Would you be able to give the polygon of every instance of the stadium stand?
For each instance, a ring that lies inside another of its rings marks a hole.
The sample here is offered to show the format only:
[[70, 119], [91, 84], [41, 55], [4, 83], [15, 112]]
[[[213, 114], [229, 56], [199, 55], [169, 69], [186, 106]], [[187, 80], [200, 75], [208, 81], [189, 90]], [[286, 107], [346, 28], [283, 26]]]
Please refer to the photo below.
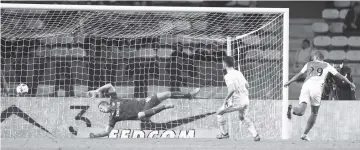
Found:
[[[349, 11], [357, 3], [346, 1], [337, 1], [333, 2], [327, 2], [327, 7], [322, 12], [323, 22], [316, 22], [312, 24], [313, 31], [315, 35], [314, 42], [315, 47], [323, 50], [328, 52], [326, 58], [328, 62], [335, 63], [343, 63], [351, 68], [355, 84], [359, 85], [360, 75], [359, 69], [360, 63], [360, 33], [355, 31], [347, 32], [344, 23]], [[356, 94], [359, 94], [359, 90], [357, 90]]]

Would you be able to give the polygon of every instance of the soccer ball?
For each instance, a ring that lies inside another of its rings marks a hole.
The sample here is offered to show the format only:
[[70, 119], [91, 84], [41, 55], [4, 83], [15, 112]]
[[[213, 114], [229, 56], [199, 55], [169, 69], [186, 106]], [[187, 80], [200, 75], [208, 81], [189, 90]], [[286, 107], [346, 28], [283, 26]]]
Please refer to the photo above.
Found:
[[16, 89], [17, 94], [21, 94], [19, 95], [24, 94], [28, 93], [29, 89], [27, 85], [25, 84], [19, 84]]

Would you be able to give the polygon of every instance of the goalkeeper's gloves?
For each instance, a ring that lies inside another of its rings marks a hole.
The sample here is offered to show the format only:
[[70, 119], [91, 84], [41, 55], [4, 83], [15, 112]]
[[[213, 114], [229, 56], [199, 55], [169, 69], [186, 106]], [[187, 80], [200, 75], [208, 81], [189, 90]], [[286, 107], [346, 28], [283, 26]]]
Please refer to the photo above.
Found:
[[93, 91], [88, 91], [87, 94], [87, 96], [91, 98], [95, 98], [99, 96], [101, 93], [97, 90], [91, 90]]

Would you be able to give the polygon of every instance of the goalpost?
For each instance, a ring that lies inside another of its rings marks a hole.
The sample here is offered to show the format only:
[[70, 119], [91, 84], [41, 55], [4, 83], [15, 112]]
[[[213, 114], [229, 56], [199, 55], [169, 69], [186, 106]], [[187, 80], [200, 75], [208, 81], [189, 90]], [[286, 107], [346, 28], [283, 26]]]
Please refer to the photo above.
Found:
[[[224, 86], [221, 58], [224, 54], [234, 56], [237, 60], [237, 68], [242, 71], [250, 84], [250, 95], [251, 103], [249, 115], [265, 138], [276, 138], [289, 139], [291, 135], [289, 120], [286, 115], [288, 103], [288, 90], [282, 86], [288, 80], [289, 56], [289, 10], [285, 8], [233, 8], [201, 7], [171, 7], [68, 5], [19, 4], [1, 3], [1, 27], [2, 47], [9, 56], [4, 58], [4, 64], [5, 76], [9, 83], [13, 87], [20, 83], [26, 83], [33, 89], [37, 88], [37, 92], [29, 93], [34, 96], [47, 95], [41, 100], [46, 101], [54, 89], [62, 89], [61, 85], [65, 87], [65, 96], [69, 97], [78, 96], [81, 101], [85, 101], [82, 93], [103, 83], [112, 82], [124, 94], [142, 93], [137, 95], [141, 98], [144, 94], [144, 90], [148, 93], [161, 92], [180, 82], [177, 86], [182, 90], [191, 89], [195, 87], [204, 87], [200, 95], [204, 96], [211, 95], [210, 100], [198, 100], [195, 105], [188, 102], [174, 102], [180, 110], [194, 112], [207, 112], [216, 110], [226, 94]], [[196, 125], [190, 125], [183, 128], [210, 128], [207, 121], [201, 121]], [[183, 54], [171, 56], [173, 50], [180, 48], [190, 56], [182, 59]], [[145, 78], [150, 81], [138, 89], [126, 88], [143, 83], [136, 82]], [[234, 125], [229, 123], [230, 132], [239, 133]], [[143, 74], [151, 74], [151, 77], [135, 76], [139, 72]], [[10, 126], [2, 125], [1, 130], [12, 130]], [[181, 111], [168, 117], [184, 116]], [[142, 72], [140, 68], [148, 68], [149, 70]], [[90, 108], [93, 113], [97, 112], [96, 108]], [[181, 81], [175, 74], [181, 74]], [[41, 110], [33, 110], [37, 113], [41, 114]], [[64, 104], [66, 98], [60, 98]], [[163, 119], [166, 114], [159, 114]], [[69, 81], [62, 82], [63, 78]], [[215, 96], [210, 94], [216, 92]]]

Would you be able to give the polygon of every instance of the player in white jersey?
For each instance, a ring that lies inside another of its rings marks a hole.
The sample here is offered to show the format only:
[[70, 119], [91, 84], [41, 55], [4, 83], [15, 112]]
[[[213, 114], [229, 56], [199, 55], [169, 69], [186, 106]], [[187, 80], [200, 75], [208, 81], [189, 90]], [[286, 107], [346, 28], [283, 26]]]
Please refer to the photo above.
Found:
[[216, 137], [219, 139], [229, 138], [229, 134], [225, 127], [226, 121], [223, 115], [227, 113], [233, 112], [237, 111], [239, 114], [240, 124], [243, 123], [253, 136], [255, 141], [260, 141], [260, 137], [256, 130], [254, 125], [245, 115], [248, 110], [249, 104], [249, 93], [247, 88], [249, 85], [241, 72], [234, 69], [235, 62], [233, 57], [229, 56], [223, 57], [223, 67], [226, 69], [227, 73], [224, 77], [226, 85], [228, 89], [228, 93], [225, 99], [223, 104], [217, 112], [217, 118], [220, 128], [221, 134]]
[[328, 74], [330, 73], [346, 82], [354, 89], [356, 88], [354, 84], [350, 82], [347, 78], [343, 76], [332, 66], [328, 63], [323, 61], [324, 55], [318, 50], [313, 56], [313, 61], [308, 62], [303, 68], [300, 73], [296, 75], [289, 81], [284, 85], [286, 87], [296, 80], [304, 74], [306, 73], [307, 76], [303, 85], [301, 91], [299, 99], [299, 106], [292, 108], [292, 105], [289, 105], [288, 110], [288, 118], [291, 119], [291, 113], [298, 116], [302, 116], [305, 112], [308, 103], [312, 104], [311, 105], [311, 114], [308, 120], [304, 133], [301, 137], [301, 139], [306, 141], [310, 141], [307, 135], [315, 123], [318, 112], [321, 102], [321, 98], [323, 89], [323, 85]]

